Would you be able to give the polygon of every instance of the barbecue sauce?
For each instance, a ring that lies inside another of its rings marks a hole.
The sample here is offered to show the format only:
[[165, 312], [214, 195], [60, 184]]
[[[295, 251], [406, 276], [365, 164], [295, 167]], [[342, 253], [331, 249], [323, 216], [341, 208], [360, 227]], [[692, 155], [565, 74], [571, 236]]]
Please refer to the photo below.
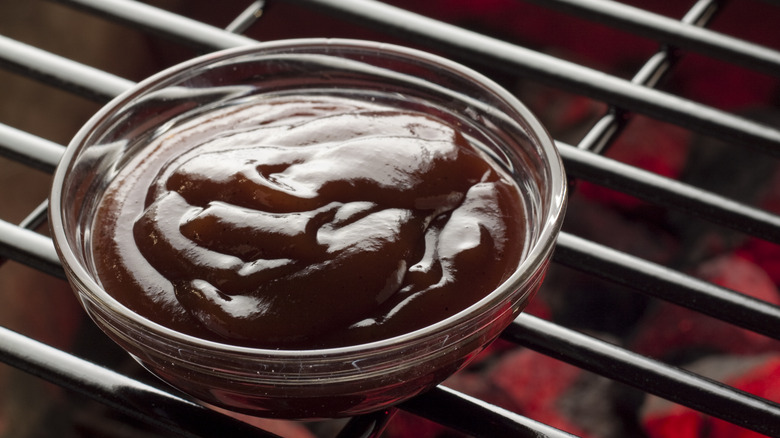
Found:
[[526, 221], [518, 186], [454, 125], [425, 113], [342, 97], [279, 96], [197, 113], [152, 140], [113, 179], [101, 200], [93, 227], [93, 251], [99, 279], [110, 294], [133, 311], [171, 329], [213, 341], [260, 348], [312, 349], [361, 344], [410, 332], [449, 317], [482, 299], [514, 271], [522, 257]]

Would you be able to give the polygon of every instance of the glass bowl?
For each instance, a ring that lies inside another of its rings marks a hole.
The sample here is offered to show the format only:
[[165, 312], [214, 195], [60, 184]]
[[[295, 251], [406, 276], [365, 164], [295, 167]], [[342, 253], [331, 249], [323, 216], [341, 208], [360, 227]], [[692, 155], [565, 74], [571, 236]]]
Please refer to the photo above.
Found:
[[[523, 310], [543, 280], [563, 217], [566, 199], [566, 181], [560, 158], [548, 133], [525, 107], [507, 91], [475, 71], [432, 54], [388, 44], [356, 40], [306, 39], [270, 42], [209, 54], [166, 70], [134, 86], [104, 107], [80, 130], [70, 144], [56, 172], [50, 199], [50, 221], [55, 245], [68, 278], [87, 313], [103, 331], [157, 377], [206, 404], [257, 416], [298, 419], [343, 417], [379, 410], [407, 399], [438, 384], [463, 367], [484, 348]], [[357, 345], [311, 350], [260, 349], [224, 344], [184, 334], [155, 323], [130, 310], [104, 290], [97, 275], [91, 242], [94, 215], [104, 189], [126, 163], [189, 111], [288, 92], [343, 95], [372, 100], [379, 99], [400, 107], [426, 111], [448, 120], [483, 146], [484, 150], [519, 186], [527, 216], [523, 258], [509, 277], [484, 298], [456, 314], [424, 328], [384, 340]]]

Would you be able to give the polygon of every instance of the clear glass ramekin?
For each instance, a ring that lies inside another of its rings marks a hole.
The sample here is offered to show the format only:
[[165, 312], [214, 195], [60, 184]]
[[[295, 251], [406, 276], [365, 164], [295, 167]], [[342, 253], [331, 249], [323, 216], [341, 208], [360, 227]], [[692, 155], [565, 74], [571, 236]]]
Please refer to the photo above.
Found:
[[[549, 135], [524, 105], [497, 84], [471, 69], [431, 54], [387, 44], [355, 40], [307, 39], [270, 42], [209, 54], [165, 70], [123, 93], [98, 112], [73, 138], [55, 174], [50, 201], [50, 220], [54, 241], [69, 280], [86, 311], [102, 330], [151, 372], [178, 389], [206, 403], [252, 415], [295, 419], [343, 417], [379, 410], [427, 390], [463, 367], [518, 315], [538, 289], [546, 271], [564, 213], [566, 198], [566, 181], [560, 158]], [[102, 192], [123, 165], [183, 113], [202, 106], [217, 106], [231, 100], [290, 91], [342, 94], [370, 99], [390, 97], [397, 105], [427, 111], [458, 124], [465, 133], [483, 144], [490, 156], [514, 178], [521, 189], [528, 219], [524, 256], [512, 275], [483, 299], [451, 317], [411, 333], [367, 344], [316, 350], [280, 350], [249, 348], [217, 343], [182, 334], [152, 322], [129, 310], [103, 289], [96, 273], [90, 241], [94, 215]]]

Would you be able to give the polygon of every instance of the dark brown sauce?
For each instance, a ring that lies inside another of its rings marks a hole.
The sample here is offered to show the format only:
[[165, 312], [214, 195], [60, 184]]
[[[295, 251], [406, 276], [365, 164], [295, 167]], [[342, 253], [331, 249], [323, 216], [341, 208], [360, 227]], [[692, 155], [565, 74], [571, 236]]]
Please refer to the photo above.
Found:
[[513, 272], [522, 257], [525, 218], [518, 188], [453, 126], [423, 113], [344, 98], [285, 96], [202, 113], [156, 139], [113, 180], [101, 202], [93, 229], [93, 250], [99, 277], [105, 289], [131, 310], [172, 329], [214, 341], [262, 348], [313, 349], [371, 342], [416, 330], [448, 317], [480, 300]]

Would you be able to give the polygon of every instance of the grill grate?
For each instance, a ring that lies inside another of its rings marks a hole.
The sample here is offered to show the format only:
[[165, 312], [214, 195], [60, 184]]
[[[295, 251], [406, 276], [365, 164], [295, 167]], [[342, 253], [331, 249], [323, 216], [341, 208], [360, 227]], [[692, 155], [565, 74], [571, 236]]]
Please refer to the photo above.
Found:
[[[241, 35], [263, 14], [260, 24], [274, 19], [274, 3], [289, 3], [324, 16], [333, 16], [442, 53], [500, 75], [517, 76], [605, 103], [608, 109], [576, 146], [557, 141], [569, 176], [641, 198], [647, 202], [780, 244], [780, 216], [605, 157], [604, 153], [619, 137], [633, 114], [641, 114], [728, 142], [737, 147], [751, 147], [774, 158], [780, 156], [780, 130], [655, 88], [666, 75], [673, 74], [676, 61], [690, 50], [772, 76], [780, 76], [780, 52], [703, 28], [725, 6], [714, 0], [695, 2], [680, 21], [622, 4], [601, 0], [550, 0], [533, 2], [658, 41], [662, 48], [629, 80], [382, 3], [369, 0], [301, 0], [245, 2], [225, 30], [149, 5], [127, 0], [59, 0], [64, 5], [83, 10], [201, 52], [248, 44], [255, 40]], [[680, 404], [770, 436], [780, 436], [780, 405], [528, 314], [522, 314], [503, 335], [504, 339]], [[3, 328], [0, 332], [0, 359], [13, 366], [91, 398], [154, 425], [189, 436], [267, 436], [263, 432], [140, 381]], [[703, 313], [775, 339], [780, 339], [780, 308], [693, 277], [679, 271], [565, 232], [560, 235], [554, 261], [562, 265]], [[570, 436], [553, 428], [442, 386], [402, 405], [402, 409], [474, 436]], [[12, 71], [97, 102], [104, 102], [131, 86], [133, 81], [0, 35], [0, 65]], [[0, 219], [0, 255], [61, 278], [63, 274], [50, 240], [35, 230], [45, 221], [46, 206], [43, 202], [16, 225]], [[0, 123], [0, 155], [44, 172], [52, 172], [64, 147], [34, 134]], [[352, 419], [340, 432], [341, 437], [359, 436], [387, 420], [380, 414]], [[19, 104], [2, 100], [3, 105]]]

